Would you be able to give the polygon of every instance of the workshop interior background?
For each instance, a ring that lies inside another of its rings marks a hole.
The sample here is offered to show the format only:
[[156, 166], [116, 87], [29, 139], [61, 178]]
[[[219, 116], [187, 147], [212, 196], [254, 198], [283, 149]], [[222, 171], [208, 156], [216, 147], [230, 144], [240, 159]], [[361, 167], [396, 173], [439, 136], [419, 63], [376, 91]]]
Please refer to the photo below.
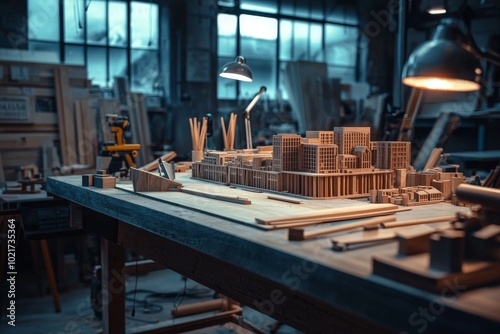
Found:
[[[110, 135], [102, 116], [108, 113], [131, 114], [136, 120], [128, 142], [141, 142], [143, 149], [138, 158], [138, 165], [147, 163], [149, 159], [171, 151], [176, 153], [176, 160], [190, 160], [191, 149], [188, 118], [211, 115], [214, 120], [236, 113], [240, 115], [262, 85], [268, 88], [252, 111], [253, 144], [269, 144], [276, 133], [295, 133], [304, 135], [306, 130], [332, 130], [334, 126], [371, 126], [372, 140], [388, 140], [397, 138], [398, 127], [411, 91], [400, 83], [401, 68], [411, 51], [429, 38], [440, 19], [427, 13], [426, 9], [439, 1], [406, 1], [404, 21], [399, 18], [400, 7], [398, 1], [291, 1], [115, 1], [3, 1], [0, 5], [1, 20], [0, 51], [1, 68], [0, 97], [5, 107], [14, 100], [25, 109], [17, 120], [3, 115], [0, 138], [0, 153], [4, 180], [16, 180], [19, 166], [34, 164], [47, 176], [63, 174], [77, 165], [95, 166], [100, 143]], [[483, 61], [484, 78], [482, 91], [472, 93], [425, 92], [413, 128], [412, 150], [414, 159], [423, 145], [442, 146], [445, 153], [451, 152], [498, 149], [499, 143], [494, 117], [470, 118], [476, 110], [499, 107], [498, 68]], [[471, 32], [479, 46], [499, 53], [499, 1], [447, 1], [448, 11], [446, 17], [471, 19]], [[254, 74], [254, 82], [243, 83], [218, 77], [219, 68], [237, 55], [243, 55]], [[442, 113], [451, 111], [455, 117], [447, 117], [437, 138], [429, 142], [428, 134], [438, 126], [436, 121]], [[221, 149], [220, 122], [215, 121], [212, 147]], [[72, 107], [76, 116], [62, 118], [57, 114], [58, 104]], [[236, 131], [235, 148], [242, 148], [244, 143], [243, 131]], [[56, 66], [64, 69], [62, 76], [54, 74]], [[133, 115], [142, 111], [147, 115], [147, 120]], [[55, 77], [67, 81], [58, 86]], [[23, 66], [36, 61], [40, 66]], [[61, 145], [72, 148], [64, 152]]]
[[[233, 113], [239, 116], [234, 148], [245, 148], [243, 112], [263, 85], [267, 89], [251, 111], [252, 145], [272, 145], [273, 135], [285, 133], [305, 136], [306, 131], [331, 131], [336, 127], [370, 127], [371, 141], [397, 140], [412, 89], [401, 84], [401, 70], [412, 51], [429, 39], [442, 18], [457, 19], [461, 28], [470, 21], [470, 32], [481, 49], [500, 55], [500, 0], [421, 1], [343, 0], [164, 0], [138, 1], [104, 0], [2, 0], [0, 4], [0, 183], [22, 180], [21, 167], [30, 172], [38, 171], [44, 176], [82, 174], [106, 168], [101, 144], [115, 140], [104, 116], [111, 114], [128, 116], [132, 124], [123, 135], [128, 143], [141, 143], [135, 164], [141, 166], [169, 154], [175, 162], [191, 161], [192, 148], [189, 120], [195, 117], [200, 120], [210, 114], [213, 121], [208, 148], [223, 150], [220, 117], [227, 123]], [[435, 147], [443, 148], [443, 153], [467, 152], [454, 158], [464, 175], [484, 176], [500, 162], [500, 68], [482, 60], [483, 77], [481, 91], [466, 93], [424, 92], [410, 129], [411, 163], [420, 170]], [[83, 282], [93, 275], [99, 246], [81, 238], [75, 243], [54, 241], [51, 251], [59, 253], [55, 267], [59, 287], [63, 290], [69, 286], [61, 269], [64, 263], [61, 253], [75, 252], [79, 254], [79, 277]], [[242, 54], [253, 71], [253, 82], [240, 82], [218, 77], [219, 69]], [[445, 3], [448, 13], [438, 16], [428, 14], [427, 8]], [[469, 152], [497, 152], [488, 159], [476, 159]], [[19, 250], [28, 257], [29, 249]]]

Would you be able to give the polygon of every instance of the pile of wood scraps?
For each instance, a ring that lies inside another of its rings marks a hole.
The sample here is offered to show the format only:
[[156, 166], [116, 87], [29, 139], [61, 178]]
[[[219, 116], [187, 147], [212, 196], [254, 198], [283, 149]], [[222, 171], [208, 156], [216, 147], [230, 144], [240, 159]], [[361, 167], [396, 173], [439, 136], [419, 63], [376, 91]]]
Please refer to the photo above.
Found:
[[[30, 164], [36, 164], [42, 160], [42, 147], [55, 146], [58, 152], [59, 165], [68, 166], [74, 164], [86, 163], [86, 159], [90, 154], [84, 156], [77, 145], [78, 141], [74, 107], [74, 101], [88, 98], [88, 90], [91, 84], [87, 78], [87, 72], [84, 66], [76, 66], [7, 61], [0, 61], [0, 124], [0, 148], [5, 176], [6, 180], [15, 180], [16, 168]], [[41, 166], [47, 177], [53, 166]], [[88, 153], [87, 144], [84, 152]]]

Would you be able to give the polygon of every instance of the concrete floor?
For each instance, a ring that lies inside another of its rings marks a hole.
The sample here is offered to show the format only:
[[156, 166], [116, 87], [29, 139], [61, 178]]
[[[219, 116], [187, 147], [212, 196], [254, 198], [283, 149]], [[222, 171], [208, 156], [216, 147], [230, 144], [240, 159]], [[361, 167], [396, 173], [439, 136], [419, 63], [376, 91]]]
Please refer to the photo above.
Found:
[[[65, 256], [65, 274], [64, 291], [60, 292], [62, 310], [59, 314], [54, 311], [54, 304], [43, 273], [42, 284], [46, 293], [42, 296], [39, 279], [31, 272], [18, 273], [16, 280], [16, 327], [8, 325], [5, 315], [7, 291], [3, 285], [0, 329], [0, 333], [13, 333], [82, 334], [99, 333], [103, 330], [100, 319], [96, 317], [90, 303], [90, 284], [81, 283], [78, 278], [78, 270], [76, 262], [71, 257]], [[175, 323], [186, 321], [182, 318], [172, 319], [171, 311], [175, 305], [181, 305], [214, 298], [214, 292], [190, 280], [186, 280], [176, 273], [170, 270], [160, 270], [136, 277], [128, 275], [126, 283], [127, 294], [126, 311], [127, 315], [126, 322], [127, 331], [142, 326], [160, 322]], [[272, 329], [278, 324], [274, 319], [270, 318], [247, 307], [243, 307], [243, 319], [251, 323], [265, 333], [290, 334], [301, 333], [294, 329], [284, 325], [277, 330]], [[243, 334], [248, 332], [232, 324], [227, 324], [198, 330], [190, 333], [238, 333]], [[133, 298], [133, 292], [136, 285], [135, 304], [135, 314], [132, 318]]]

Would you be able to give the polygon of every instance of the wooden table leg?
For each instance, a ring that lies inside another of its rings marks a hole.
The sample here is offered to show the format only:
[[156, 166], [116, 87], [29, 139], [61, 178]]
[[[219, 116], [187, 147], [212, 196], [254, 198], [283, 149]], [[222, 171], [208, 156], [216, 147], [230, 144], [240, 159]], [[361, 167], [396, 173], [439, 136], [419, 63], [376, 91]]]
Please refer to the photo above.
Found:
[[105, 239], [101, 239], [101, 253], [102, 275], [102, 315], [103, 333], [107, 334], [114, 333], [125, 333], [125, 277], [123, 273], [124, 263], [124, 249], [116, 244]]
[[56, 283], [52, 264], [46, 240], [40, 240], [40, 245], [43, 257], [43, 259], [46, 269], [48, 280], [50, 288], [54, 301], [55, 312], [61, 312], [61, 306], [59, 297]]

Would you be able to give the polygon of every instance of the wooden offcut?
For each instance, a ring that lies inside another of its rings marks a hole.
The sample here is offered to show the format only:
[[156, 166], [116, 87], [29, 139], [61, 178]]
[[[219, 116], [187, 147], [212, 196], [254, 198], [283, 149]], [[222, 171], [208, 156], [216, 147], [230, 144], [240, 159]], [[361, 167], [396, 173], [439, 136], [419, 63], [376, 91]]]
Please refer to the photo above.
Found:
[[165, 178], [153, 173], [134, 168], [130, 168], [131, 176], [134, 192], [145, 192], [166, 191], [174, 189], [178, 189], [182, 188], [182, 184], [178, 182]]
[[276, 225], [307, 221], [309, 222], [314, 221], [320, 222], [325, 221], [332, 221], [329, 219], [342, 218], [345, 216], [367, 213], [380, 213], [384, 211], [399, 209], [397, 205], [389, 204], [367, 204], [365, 205], [360, 205], [344, 208], [340, 208], [321, 210], [313, 214], [309, 213], [290, 216], [285, 216], [269, 218], [256, 218], [257, 223], [268, 225]]
[[323, 228], [307, 231], [303, 228], [295, 228], [289, 229], [289, 233], [288, 236], [289, 240], [305, 240], [320, 236], [338, 232], [350, 230], [358, 228], [377, 226], [384, 222], [395, 221], [397, 216], [392, 215], [390, 216], [386, 216], [367, 219], [360, 221], [353, 222], [347, 223], [340, 225]]

